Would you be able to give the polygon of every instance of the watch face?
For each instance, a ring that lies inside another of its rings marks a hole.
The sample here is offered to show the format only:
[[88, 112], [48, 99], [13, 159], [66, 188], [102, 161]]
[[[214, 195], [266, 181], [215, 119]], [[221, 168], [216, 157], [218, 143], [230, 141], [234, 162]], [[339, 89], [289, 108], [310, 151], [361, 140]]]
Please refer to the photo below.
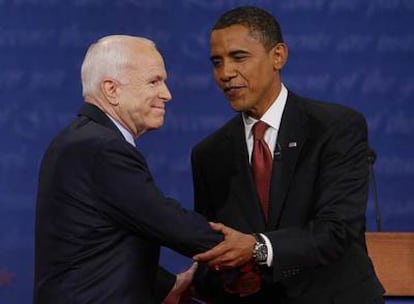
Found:
[[267, 251], [266, 246], [262, 245], [264, 246], [260, 246], [259, 250], [258, 254], [259, 252], [259, 259], [262, 261], [266, 260], [267, 256]]
[[267, 247], [265, 244], [261, 243], [256, 243], [256, 245], [254, 249], [254, 257], [256, 261], [256, 262], [260, 263], [261, 262], [265, 262], [267, 259]]

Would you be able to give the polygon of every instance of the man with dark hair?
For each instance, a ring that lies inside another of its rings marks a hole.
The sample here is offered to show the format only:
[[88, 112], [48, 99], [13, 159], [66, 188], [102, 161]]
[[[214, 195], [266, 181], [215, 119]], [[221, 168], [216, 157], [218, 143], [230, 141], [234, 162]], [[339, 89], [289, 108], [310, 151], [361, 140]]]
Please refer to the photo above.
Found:
[[250, 243], [240, 242], [239, 247], [246, 255], [245, 259], [254, 258], [238, 271], [221, 271], [234, 266], [233, 252], [224, 246], [218, 246], [208, 252], [194, 256], [197, 261], [208, 263], [209, 268], [199, 269], [198, 290], [214, 303], [382, 303], [384, 290], [377, 278], [372, 264], [367, 254], [365, 239], [365, 213], [368, 189], [367, 128], [364, 117], [359, 113], [344, 106], [316, 101], [301, 97], [288, 90], [282, 82], [280, 72], [288, 58], [288, 49], [283, 40], [279, 25], [273, 16], [264, 10], [253, 7], [239, 7], [223, 14], [211, 31], [211, 58], [215, 80], [233, 109], [240, 113], [218, 130], [195, 146], [192, 153], [192, 160], [196, 210], [215, 222], [219, 222], [246, 233], [253, 233], [257, 238], [253, 249]]
[[269, 12], [255, 7], [242, 7], [229, 11], [222, 15], [213, 27], [211, 31], [227, 28], [233, 25], [242, 25], [250, 30], [250, 35], [260, 41], [267, 51], [268, 51], [278, 43], [284, 42], [279, 24]]

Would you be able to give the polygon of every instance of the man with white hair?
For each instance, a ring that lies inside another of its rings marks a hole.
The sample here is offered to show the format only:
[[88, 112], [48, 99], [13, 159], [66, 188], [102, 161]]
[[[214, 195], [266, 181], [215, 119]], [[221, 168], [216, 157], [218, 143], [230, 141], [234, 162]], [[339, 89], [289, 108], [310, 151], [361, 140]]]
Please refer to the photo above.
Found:
[[[172, 97], [165, 83], [167, 76], [163, 60], [152, 41], [143, 38], [117, 35], [102, 38], [90, 47], [83, 62], [81, 74], [85, 102], [77, 117], [52, 141], [43, 158], [40, 170], [36, 216], [35, 273], [34, 303], [77, 303], [161, 303], [178, 303], [181, 292], [190, 284], [196, 265], [176, 277], [158, 266], [160, 246], [166, 246], [189, 257], [209, 249], [222, 241], [223, 235], [211, 229], [209, 223], [197, 213], [184, 209], [174, 200], [165, 198], [154, 182], [143, 155], [136, 149], [134, 140], [147, 131], [159, 128], [163, 125], [166, 104]], [[253, 236], [222, 227], [226, 246], [236, 247], [241, 239], [251, 243], [253, 248], [255, 241]], [[240, 265], [247, 261], [239, 260]]]

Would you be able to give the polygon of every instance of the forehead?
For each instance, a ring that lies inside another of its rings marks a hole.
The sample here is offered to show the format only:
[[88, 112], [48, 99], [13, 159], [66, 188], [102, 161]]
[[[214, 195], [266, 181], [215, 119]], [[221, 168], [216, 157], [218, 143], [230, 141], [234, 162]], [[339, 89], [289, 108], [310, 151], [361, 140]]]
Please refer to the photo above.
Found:
[[236, 50], [243, 49], [264, 49], [263, 45], [258, 39], [251, 35], [250, 30], [246, 26], [240, 25], [234, 25], [221, 29], [213, 30], [211, 34], [210, 44], [211, 46], [211, 55], [216, 55], [216, 53], [228, 53]]
[[165, 77], [166, 75], [165, 67], [163, 59], [160, 53], [153, 47], [147, 46], [141, 47], [143, 46], [137, 46], [134, 50], [134, 58], [132, 61], [134, 70], [139, 74], [150, 76], [157, 75]]

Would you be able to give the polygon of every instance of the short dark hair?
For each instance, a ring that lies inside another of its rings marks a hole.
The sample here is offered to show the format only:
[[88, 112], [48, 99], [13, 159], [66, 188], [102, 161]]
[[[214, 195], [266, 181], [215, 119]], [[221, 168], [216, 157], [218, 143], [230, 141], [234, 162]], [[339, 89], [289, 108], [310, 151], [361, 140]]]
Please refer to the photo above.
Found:
[[282, 32], [279, 24], [273, 15], [261, 8], [250, 6], [241, 6], [223, 13], [213, 27], [212, 31], [229, 27], [233, 25], [242, 25], [248, 28], [252, 36], [258, 39], [268, 51], [278, 43], [283, 42]]

